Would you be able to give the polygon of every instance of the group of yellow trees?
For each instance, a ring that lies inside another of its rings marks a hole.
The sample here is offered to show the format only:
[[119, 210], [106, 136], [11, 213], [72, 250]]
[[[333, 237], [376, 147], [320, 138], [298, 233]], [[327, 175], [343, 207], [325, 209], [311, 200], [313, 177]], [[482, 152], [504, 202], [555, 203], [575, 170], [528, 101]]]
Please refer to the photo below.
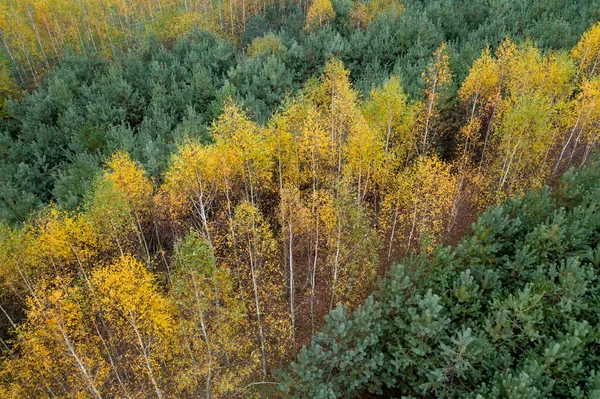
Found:
[[[163, 41], [173, 40], [196, 27], [234, 38], [245, 30], [246, 21], [252, 16], [264, 12], [268, 6], [283, 9], [297, 3], [286, 0], [3, 0], [0, 4], [0, 45], [12, 61], [16, 76], [23, 81], [30, 79], [36, 81], [63, 55], [67, 48], [83, 54], [90, 52], [108, 57], [121, 50], [136, 47], [138, 41], [151, 33]], [[307, 7], [305, 2], [299, 1], [302, 6]]]
[[[445, 161], [435, 154], [445, 134], [439, 116], [452, 80], [446, 48], [442, 44], [424, 74], [425, 88], [420, 100], [408, 100], [397, 77], [392, 77], [362, 102], [349, 81], [349, 73], [339, 59], [330, 60], [320, 78], [309, 81], [302, 94], [291, 100], [264, 126], [253, 123], [236, 104], [229, 102], [211, 130], [214, 143], [206, 146], [189, 139], [179, 147], [161, 185], [151, 179], [126, 153], [116, 153], [98, 178], [83, 210], [73, 214], [51, 207], [28, 224], [18, 228], [0, 226], [0, 312], [9, 321], [14, 342], [3, 342], [6, 356], [0, 366], [0, 397], [246, 397], [270, 384], [272, 371], [322, 324], [323, 316], [340, 301], [353, 308], [365, 298], [377, 276], [412, 249], [429, 250], [449, 237], [456, 225], [481, 207], [539, 185], [569, 165], [585, 161], [597, 143], [600, 120], [600, 82], [596, 66], [600, 52], [600, 23], [587, 32], [571, 53], [542, 53], [530, 43], [515, 45], [507, 39], [494, 54], [486, 50], [476, 62], [458, 94], [464, 117], [462, 130], [453, 135], [459, 144], [453, 161]], [[25, 309], [24, 323], [14, 322], [7, 304]]]

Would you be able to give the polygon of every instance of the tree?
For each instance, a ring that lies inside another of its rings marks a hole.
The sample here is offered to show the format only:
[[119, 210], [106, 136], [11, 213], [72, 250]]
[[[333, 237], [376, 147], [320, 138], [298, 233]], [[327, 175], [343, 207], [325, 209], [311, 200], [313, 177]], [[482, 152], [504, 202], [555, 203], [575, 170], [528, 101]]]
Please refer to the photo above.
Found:
[[174, 361], [177, 383], [178, 395], [189, 396], [221, 397], [232, 393], [237, 388], [250, 381], [254, 371], [253, 364], [248, 365], [244, 360], [251, 356], [252, 347], [248, 329], [247, 311], [240, 297], [235, 291], [236, 287], [233, 272], [224, 264], [217, 265], [217, 261], [202, 235], [193, 230], [177, 242], [174, 256], [171, 294], [179, 316], [176, 334], [179, 348], [177, 357]]
[[358, 94], [351, 85], [349, 78], [350, 73], [344, 66], [343, 62], [336, 58], [332, 58], [328, 62], [320, 78], [319, 82], [308, 90], [307, 96], [315, 105], [321, 114], [331, 135], [331, 141], [334, 145], [337, 164], [336, 165], [336, 177], [339, 179], [341, 177], [344, 158], [343, 149], [346, 141], [354, 124], [358, 122], [360, 117], [360, 110], [358, 106]]
[[259, 198], [259, 194], [270, 189], [268, 184], [271, 180], [271, 165], [270, 150], [265, 144], [263, 131], [255, 124], [248, 119], [244, 113], [230, 100], [226, 105], [223, 113], [214, 124], [212, 128], [212, 133], [215, 138], [217, 148], [223, 152], [231, 151], [231, 158], [227, 159], [233, 164], [229, 168], [234, 175], [230, 177], [230, 182], [240, 179], [243, 184], [244, 198], [250, 203], [254, 205]]
[[598, 106], [599, 94], [598, 79], [594, 78], [582, 83], [579, 94], [565, 107], [566, 133], [563, 138], [564, 141], [554, 169], [555, 172], [561, 165], [564, 158], [567, 154], [569, 148], [571, 148], [570, 154], [568, 158], [567, 165], [571, 164], [576, 153], [580, 148], [580, 144], [585, 143], [585, 149], [582, 158], [582, 164], [586, 162], [588, 156], [591, 149], [597, 141], [596, 132], [598, 124]]
[[380, 87], [376, 87], [371, 91], [368, 99], [365, 104], [364, 111], [365, 117], [371, 126], [378, 132], [380, 140], [384, 140], [385, 144], [385, 151], [393, 153], [400, 165], [405, 164], [407, 160], [415, 155], [417, 146], [416, 138], [413, 134], [413, 128], [415, 121], [415, 106], [409, 102], [407, 95], [403, 91], [399, 77], [393, 76]]
[[394, 0], [377, 0], [366, 2], [358, 1], [354, 1], [352, 11], [350, 16], [358, 29], [366, 29], [371, 21], [372, 21], [378, 16], [383, 13], [391, 13], [398, 14], [402, 12], [404, 8], [404, 5]]
[[7, 372], [16, 374], [11, 379], [18, 385], [13, 389], [14, 394], [36, 395], [47, 395], [54, 396], [60, 392], [70, 392], [97, 398], [103, 397], [102, 386], [109, 376], [108, 367], [97, 350], [97, 339], [87, 331], [87, 317], [83, 292], [78, 286], [67, 288], [72, 281], [58, 278], [51, 282], [42, 280], [28, 301], [27, 320], [20, 326], [17, 347], [20, 352], [20, 356], [11, 360]]
[[383, 141], [371, 127], [361, 118], [352, 127], [348, 138], [343, 150], [346, 161], [344, 167], [344, 173], [348, 179], [352, 182], [356, 189], [356, 195], [358, 203], [362, 203], [367, 197], [374, 198], [377, 192], [377, 186], [386, 176], [385, 164], [387, 160]]
[[450, 165], [443, 162], [436, 157], [420, 157], [415, 164], [402, 173], [396, 174], [396, 179], [383, 198], [380, 224], [385, 235], [381, 241], [385, 242], [388, 264], [397, 259], [399, 254], [404, 255], [414, 247], [415, 243], [422, 241], [428, 251], [432, 250], [444, 237], [447, 230], [447, 225], [451, 222], [455, 206], [454, 202], [459, 188], [457, 177], [451, 173]]
[[212, 203], [216, 194], [216, 177], [211, 169], [211, 161], [214, 161], [215, 152], [203, 147], [200, 143], [190, 140], [180, 147], [177, 153], [173, 155], [170, 168], [166, 171], [164, 189], [167, 193], [171, 210], [171, 217], [178, 219], [182, 218], [188, 213], [194, 213], [200, 223], [200, 230], [208, 245], [214, 249], [213, 237], [214, 232], [209, 223], [209, 217]]
[[141, 263], [127, 254], [108, 267], [102, 267], [95, 270], [91, 279], [92, 295], [92, 308], [102, 321], [101, 325], [108, 340], [107, 347], [117, 347], [116, 367], [135, 381], [130, 389], [140, 389], [134, 386], [140, 384], [151, 386], [157, 398], [166, 397], [163, 386], [164, 381], [162, 366], [171, 356], [169, 344], [175, 330], [175, 321], [173, 317], [173, 304], [159, 291], [155, 278]]
[[280, 193], [280, 215], [281, 241], [283, 252], [283, 258], [287, 266], [286, 277], [288, 290], [289, 306], [291, 318], [291, 326], [293, 350], [295, 349], [296, 341], [296, 317], [297, 312], [296, 293], [296, 281], [300, 271], [304, 271], [305, 276], [310, 274], [310, 270], [302, 269], [298, 264], [303, 265], [300, 261], [304, 251], [310, 246], [309, 237], [311, 232], [310, 211], [300, 198], [300, 192], [297, 187], [284, 187]]
[[[501, 98], [502, 82], [504, 75], [503, 64], [491, 56], [489, 50], [485, 50], [472, 66], [459, 92], [459, 98], [468, 115], [468, 120], [461, 130], [464, 140], [463, 151], [470, 153], [472, 149], [481, 147], [481, 152], [479, 163], [483, 162], [484, 157], [499, 100]], [[506, 41], [503, 46], [507, 45]]]
[[128, 242], [128, 234], [135, 234], [139, 247], [136, 247], [146, 259], [147, 264], [151, 261], [149, 242], [144, 230], [144, 224], [150, 216], [151, 199], [153, 192], [153, 186], [140, 165], [131, 160], [128, 154], [117, 151], [107, 164], [107, 169], [97, 180], [91, 197], [87, 205], [86, 215], [100, 236], [107, 234], [119, 250], [121, 255], [125, 254], [128, 245], [134, 245]]
[[422, 103], [419, 118], [419, 129], [421, 129], [421, 134], [419, 146], [419, 153], [422, 155], [428, 153], [439, 137], [440, 133], [439, 128], [439, 108], [445, 99], [450, 85], [452, 81], [452, 74], [450, 69], [449, 60], [446, 43], [444, 41], [433, 55], [433, 59], [426, 69], [423, 73], [423, 77], [425, 81], [425, 87], [424, 91], [425, 97]]
[[330, 292], [329, 309], [331, 310], [337, 303], [341, 302], [350, 307], [354, 307], [368, 292], [374, 280], [377, 270], [377, 263], [378, 245], [376, 239], [375, 231], [372, 227], [367, 208], [355, 200], [357, 195], [346, 181], [342, 180], [337, 189], [337, 196], [329, 206], [320, 209], [322, 222], [325, 228], [324, 234], [327, 244], [327, 259], [325, 265], [325, 274], [330, 281], [326, 290]]
[[600, 24], [597, 23], [584, 33], [578, 43], [571, 51], [571, 56], [578, 65], [577, 76], [583, 80], [590, 79], [595, 76], [600, 54]]
[[287, 49], [279, 37], [272, 33], [268, 33], [263, 36], [258, 37], [254, 38], [252, 42], [248, 47], [247, 52], [249, 57], [255, 57], [259, 55], [263, 55], [280, 54], [285, 53]]
[[258, 209], [245, 200], [236, 207], [233, 222], [233, 231], [235, 235], [230, 237], [230, 246], [234, 255], [230, 261], [238, 276], [240, 292], [244, 295], [247, 307], [252, 313], [254, 321], [253, 325], [258, 339], [257, 358], [260, 359], [261, 382], [265, 382], [268, 377], [269, 364], [284, 354], [291, 336], [289, 322], [283, 315], [287, 315], [282, 297], [284, 293], [283, 274], [276, 265], [276, 244], [268, 224]]
[[335, 17], [335, 12], [331, 0], [314, 0], [308, 10], [306, 18], [305, 30], [310, 30], [317, 26], [321, 28], [328, 22]]

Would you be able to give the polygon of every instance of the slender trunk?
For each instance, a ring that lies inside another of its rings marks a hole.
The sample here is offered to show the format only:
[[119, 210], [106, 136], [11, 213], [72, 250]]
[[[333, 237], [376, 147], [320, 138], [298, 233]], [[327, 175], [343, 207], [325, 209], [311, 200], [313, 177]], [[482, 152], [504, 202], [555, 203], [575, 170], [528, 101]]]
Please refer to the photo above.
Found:
[[199, 212], [204, 232], [205, 230], [205, 237], [211, 249], [215, 249], [214, 248], [208, 224], [208, 219], [204, 197], [204, 190], [202, 187], [201, 181], [198, 177], [197, 180], [199, 187], [199, 192], [195, 191], [196, 197], [198, 197], [199, 208]]
[[315, 329], [315, 315], [314, 311], [315, 303], [316, 276], [318, 255], [319, 243], [319, 226], [318, 215], [317, 215], [315, 231], [315, 240], [314, 257], [311, 278], [311, 301], [310, 305], [311, 317], [312, 335], [314, 335]]
[[233, 4], [233, 0], [229, 0], [230, 12], [231, 31], [231, 33], [232, 37], [233, 37], [235, 33], [234, 28], [234, 19]]
[[29, 53], [20, 41], [19, 42], [19, 46], [22, 52], [25, 57], [31, 73], [33, 79], [36, 86], [38, 83], [36, 73], [30, 58]]
[[29, 6], [27, 6], [27, 10], [31, 24], [36, 36], [37, 41], [41, 51], [44, 58], [44, 60], [49, 71], [50, 67], [49, 62], [45, 52], [45, 50], [41, 41], [41, 38], [38, 30], [30, 10]]
[[212, 376], [212, 369], [213, 355], [204, 320], [204, 313], [201, 306], [199, 290], [198, 289], [196, 280], [194, 275], [192, 279], [194, 290], [196, 304], [200, 320], [201, 329], [204, 340], [206, 342], [208, 355], [209, 359], [208, 374], [206, 380], [206, 395], [207, 399], [210, 399], [210, 394], [211, 392], [210, 387], [210, 383]]
[[589, 75], [589, 77], [590, 79], [593, 75], [595, 71], [599, 57], [600, 53], [600, 51], [598, 52], [597, 52], [595, 57], [593, 66], [591, 71]]
[[392, 248], [394, 239], [397, 222], [398, 211], [398, 207], [397, 205], [394, 212], [394, 216], [392, 226], [392, 230], [390, 236], [387, 258], [387, 260], [388, 264], [389, 264], [391, 257]]
[[80, 357], [78, 355], [63, 325], [60, 322], [56, 324], [58, 328], [70, 354], [75, 360], [78, 367], [86, 383], [94, 398], [99, 399], [103, 399], [99, 392], [95, 384], [93, 379], [89, 373]]
[[[579, 66], [574, 80], [577, 81], [582, 69], [583, 63], [581, 62], [580, 61]], [[586, 58], [588, 53], [589, 47], [586, 47], [584, 54], [581, 59], [583, 59], [582, 60]]]
[[125, 43], [126, 47], [130, 47], [127, 36], [127, 32], [124, 26], [121, 16], [120, 12], [117, 10], [116, 12], [119, 22]]
[[571, 130], [568, 139], [562, 149], [556, 164], [554, 171], [555, 173], [558, 168], [566, 150], [572, 139], [577, 128], [578, 127], [581, 115], [579, 114], [577, 118], [576, 122], [574, 126]]
[[295, 353], [295, 307], [294, 298], [295, 294], [294, 277], [293, 252], [293, 231], [291, 217], [290, 215], [289, 222], [289, 268], [290, 302], [290, 306], [292, 329], [292, 336], [293, 350]]
[[460, 194], [464, 185], [465, 179], [465, 172], [464, 169], [461, 173], [461, 178], [457, 187], [456, 195], [455, 194], [451, 211], [451, 221], [448, 226], [446, 234], [449, 235], [456, 222], [456, 220], [458, 213], [460, 198]]
[[498, 104], [501, 97], [502, 86], [504, 77], [504, 71], [502, 71], [497, 88], [496, 98], [495, 98], [493, 107], [489, 122], [488, 123], [485, 136], [484, 143], [479, 164], [480, 168], [484, 159], [490, 133], [492, 128], [495, 115]]
[[249, 183], [250, 195], [250, 201], [249, 201], [253, 206], [255, 205], [254, 198], [254, 191], [252, 177], [251, 169], [250, 164], [251, 163], [247, 162], [246, 163], [248, 174]]
[[313, 263], [311, 273], [311, 299], [310, 303], [311, 325], [311, 329], [312, 335], [314, 335], [315, 329], [315, 298], [316, 284], [317, 268], [319, 244], [319, 217], [317, 205], [317, 200], [318, 182], [317, 178], [319, 171], [319, 145], [316, 136], [314, 136], [314, 148], [311, 153], [312, 161], [312, 170], [313, 174], [312, 179], [312, 207], [311, 211], [315, 218], [315, 242]]
[[79, 38], [81, 46], [81, 49], [84, 55], [87, 57], [87, 51], [80, 28], [78, 24], [77, 29]]
[[415, 229], [417, 220], [417, 202], [415, 201], [413, 214], [411, 231], [410, 231], [407, 248], [407, 252], [410, 251], [410, 250]]
[[255, 267], [253, 253], [252, 244], [249, 237], [248, 240], [248, 249], [250, 260], [251, 274], [253, 286], [257, 320], [259, 330], [259, 334], [261, 347], [261, 359], [263, 376], [263, 380], [266, 380], [267, 376], [266, 359], [265, 340], [261, 316], [259, 300], [258, 284]]
[[332, 292], [330, 302], [330, 312], [333, 308], [334, 301], [337, 282], [338, 275], [339, 271], [339, 259], [341, 244], [341, 215], [338, 214], [338, 232], [337, 237], [336, 252], [334, 262], [334, 273], [332, 287]]
[[56, 58], [58, 59], [60, 56], [56, 46], [54, 37], [51, 32], [49, 27], [48, 24], [45, 24], [45, 27], [48, 34], [49, 40], [50, 38], [50, 43], [54, 51]]
[[163, 397], [162, 393], [155, 378], [152, 365], [150, 360], [149, 355], [143, 341], [135, 320], [135, 315], [129, 320], [129, 321], [135, 333], [138, 342], [139, 348], [144, 358], [144, 361], [150, 378], [156, 394], [159, 399], [162, 399]]
[[437, 75], [433, 82], [432, 91], [430, 95], [427, 111], [424, 136], [423, 139], [423, 154], [427, 152], [427, 140], [429, 131], [429, 127], [431, 116], [433, 109], [433, 105], [434, 101], [437, 82]]
[[390, 111], [390, 115], [388, 119], [388, 124], [386, 138], [385, 152], [387, 153], [388, 152], [390, 139], [392, 127], [392, 122], [393, 118], [392, 115], [393, 115]]
[[114, 221], [110, 220], [112, 228], [114, 235], [117, 245], [119, 252], [122, 258], [124, 256], [124, 252], [119, 239], [118, 234], [117, 232], [116, 234], [117, 229], [115, 224]]
[[578, 146], [580, 140], [583, 133], [583, 129], [580, 129], [579, 133], [577, 135], [573, 148], [569, 157], [568, 165], [570, 165], [571, 164]]
[[127, 390], [121, 378], [108, 346], [97, 325], [95, 321], [92, 320], [97, 334], [100, 339], [108, 357], [112, 369], [115, 375], [120, 386], [127, 398], [131, 398], [131, 396]]
[[506, 164], [503, 176], [500, 182], [500, 188], [499, 186], [500, 191], [502, 189], [504, 185], [509, 172], [513, 161], [520, 143], [520, 139], [519, 139], [516, 144], [512, 152], [507, 164]]
[[5, 37], [4, 34], [0, 34], [1, 37], [5, 48], [6, 49], [9, 56], [18, 75], [20, 79], [21, 83], [24, 83], [24, 79], [20, 71], [19, 70], [19, 65], [15, 59], [9, 47]]
[[597, 142], [597, 141], [595, 138], [591, 143], [586, 145], [586, 149], [584, 153], [584, 155], [580, 164], [580, 167], [582, 167], [587, 161], [589, 155], [591, 151], [595, 146]]
[[3, 307], [0, 304], [0, 309], [4, 315], [5, 315], [8, 320], [10, 324], [14, 331], [17, 327], [16, 325], [13, 321], [12, 319]]
[[147, 263], [145, 264], [149, 265], [151, 260], [151, 256], [147, 242], [145, 238], [139, 217], [137, 212], [135, 209], [131, 212], [135, 215], [134, 216], [137, 226], [137, 233], [138, 239], [146, 253]]
[[244, 33], [246, 30], [246, 0], [242, 0], [242, 25], [244, 28]]

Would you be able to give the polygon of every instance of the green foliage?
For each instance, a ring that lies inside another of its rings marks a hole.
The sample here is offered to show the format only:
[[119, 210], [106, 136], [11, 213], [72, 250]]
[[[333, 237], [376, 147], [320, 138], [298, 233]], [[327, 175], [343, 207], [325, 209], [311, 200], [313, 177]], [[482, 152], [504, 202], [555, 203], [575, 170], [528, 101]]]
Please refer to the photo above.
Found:
[[149, 47], [143, 52], [124, 55], [110, 64], [79, 56], [70, 56], [63, 59], [55, 71], [49, 74], [47, 84], [26, 95], [22, 102], [9, 104], [9, 114], [17, 122], [0, 132], [0, 211], [6, 220], [25, 220], [31, 208], [38, 208], [51, 199], [72, 210], [77, 207], [101, 163], [116, 150], [128, 151], [136, 160], [140, 161], [151, 175], [158, 178], [178, 140], [186, 136], [208, 141], [206, 127], [215, 115], [218, 89], [224, 84], [223, 76], [233, 64], [235, 53], [231, 44], [207, 34], [200, 34], [176, 44], [171, 51], [161, 47]]
[[597, 199], [600, 194], [600, 163], [596, 161], [584, 169], [568, 172], [555, 192], [545, 189], [488, 209], [473, 226], [473, 233], [454, 247], [439, 247], [432, 254], [415, 256], [396, 266], [374, 294], [351, 316], [341, 305], [329, 315], [325, 328], [314, 337], [310, 347], [302, 349], [296, 361], [279, 373], [280, 387], [287, 397], [334, 398], [352, 398], [366, 392], [384, 397], [497, 398], [598, 397], [600, 302], [599, 266], [600, 262], [600, 215]]

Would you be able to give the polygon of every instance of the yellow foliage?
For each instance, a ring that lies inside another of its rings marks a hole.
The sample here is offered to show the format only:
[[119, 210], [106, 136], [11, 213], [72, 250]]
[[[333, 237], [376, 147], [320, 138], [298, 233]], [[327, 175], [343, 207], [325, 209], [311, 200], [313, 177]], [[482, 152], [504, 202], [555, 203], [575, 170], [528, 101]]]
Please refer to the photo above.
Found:
[[240, 279], [240, 291], [246, 300], [246, 308], [252, 312], [256, 320], [253, 326], [257, 338], [256, 353], [255, 357], [261, 364], [263, 378], [265, 378], [270, 360], [281, 359], [290, 348], [291, 330], [288, 315], [285, 309], [283, 278], [282, 270], [277, 266], [276, 255], [277, 244], [268, 223], [258, 209], [247, 201], [243, 201], [236, 207], [234, 216], [232, 233], [229, 238], [232, 256], [232, 268], [236, 269]]
[[40, 258], [40, 262], [48, 262], [54, 264], [54, 268], [68, 265], [83, 264], [98, 255], [98, 248], [105, 246], [100, 240], [93, 228], [82, 214], [71, 215], [66, 212], [51, 207], [38, 221], [37, 230], [37, 253]]
[[462, 103], [472, 108], [472, 114], [477, 106], [484, 108], [490, 104], [498, 93], [501, 75], [500, 67], [496, 61], [491, 55], [489, 50], [485, 50], [472, 66], [467, 77], [463, 82], [459, 94], [459, 98]]
[[371, 21], [373, 21], [380, 13], [391, 12], [399, 13], [403, 10], [404, 6], [399, 0], [371, 0], [367, 1], [357, 0], [354, 2], [351, 14], [351, 19], [359, 29], [366, 29]]
[[[487, 50], [474, 64], [459, 93], [459, 97], [464, 106], [469, 118], [461, 130], [465, 153], [475, 149], [480, 151], [479, 166], [486, 169], [478, 183], [488, 187], [484, 191], [496, 193], [496, 200], [500, 200], [519, 191], [519, 187], [534, 187], [544, 182], [550, 170], [548, 161], [566, 127], [577, 122], [577, 107], [570, 99], [575, 88], [573, 84], [575, 68], [571, 59], [564, 53], [551, 52], [544, 55], [530, 41], [518, 46], [506, 39], [498, 49], [494, 59]], [[566, 142], [570, 142], [573, 134], [572, 129]], [[559, 163], [565, 152], [564, 147], [559, 158]]]
[[123, 357], [123, 368], [127, 370], [139, 380], [144, 381], [155, 392], [158, 397], [162, 397], [164, 380], [161, 376], [163, 369], [160, 364], [171, 358], [173, 354], [169, 345], [175, 332], [174, 305], [159, 290], [154, 277], [141, 262], [128, 255], [118, 259], [112, 265], [95, 269], [91, 279], [91, 286], [93, 291], [92, 308], [103, 320], [103, 328], [107, 330], [107, 335], [113, 343], [121, 348], [119, 355]]
[[[192, 396], [209, 391], [215, 396], [222, 397], [232, 393], [234, 389], [247, 382], [255, 371], [256, 365], [246, 363], [253, 349], [251, 343], [253, 337], [249, 336], [247, 312], [235, 289], [233, 273], [223, 264], [217, 265], [213, 253], [200, 234], [192, 230], [176, 244], [174, 269], [171, 294], [178, 310], [179, 320], [176, 335], [179, 349], [178, 354], [174, 359], [177, 368], [182, 371], [177, 378], [178, 396]], [[187, 356], [190, 352], [194, 357]]]
[[307, 12], [305, 28], [306, 30], [310, 30], [317, 26], [322, 27], [331, 20], [335, 17], [335, 12], [331, 0], [313, 0]]
[[[131, 256], [124, 256], [108, 267], [102, 267], [95, 270], [92, 279], [92, 285], [97, 293], [97, 304], [104, 314], [107, 320], [127, 330], [131, 329], [150, 334], [157, 340], [167, 340], [172, 331], [174, 322], [170, 315], [170, 302], [159, 293], [154, 276], [145, 268], [143, 264]], [[120, 333], [136, 335], [135, 331], [122, 331]], [[138, 340], [137, 336], [130, 339]]]
[[264, 54], [267, 55], [284, 53], [287, 50], [279, 38], [279, 37], [272, 33], [269, 33], [263, 36], [256, 37], [248, 47], [247, 51], [248, 57], [253, 57]]
[[27, 396], [47, 396], [49, 391], [57, 392], [64, 389], [74, 397], [99, 397], [102, 384], [107, 380], [110, 372], [107, 364], [102, 357], [98, 347], [99, 337], [87, 333], [87, 324], [89, 315], [85, 311], [83, 294], [78, 287], [70, 287], [72, 280], [57, 279], [49, 283], [42, 280], [29, 300], [26, 322], [19, 328], [19, 340], [17, 344], [20, 356], [9, 361], [11, 371], [18, 374], [19, 390]]
[[[252, 396], [248, 387], [257, 381], [269, 381], [271, 371], [301, 342], [296, 334], [318, 329], [324, 310], [341, 301], [352, 308], [364, 299], [381, 268], [420, 246], [427, 251], [449, 238], [457, 216], [546, 182], [556, 161], [583, 160], [600, 139], [600, 81], [585, 50], [593, 49], [593, 42], [578, 45], [571, 57], [562, 52], [543, 53], [530, 43], [516, 45], [506, 39], [494, 54], [487, 49], [474, 64], [458, 95], [465, 121], [461, 125], [456, 163], [443, 162], [434, 152], [443, 131], [440, 114], [452, 78], [446, 46], [442, 43], [424, 73], [425, 90], [421, 99], [412, 103], [403, 92], [398, 76], [373, 89], [362, 107], [359, 93], [352, 86], [348, 70], [338, 58], [329, 60], [321, 76], [310, 80], [300, 96], [287, 102], [265, 127], [254, 122], [230, 99], [210, 129], [215, 143], [206, 146], [189, 139], [176, 149], [158, 192], [142, 168], [123, 153], [115, 153], [98, 179], [85, 207], [75, 214], [50, 207], [22, 229], [0, 226], [0, 292], [3, 303], [15, 299], [28, 303], [26, 320], [17, 330], [17, 347], [0, 366], [1, 397], [37, 397], [61, 390], [55, 383], [63, 378], [70, 394], [94, 398], [94, 389], [108, 397], [184, 397], [227, 397]], [[249, 55], [283, 51], [273, 34], [256, 39], [248, 48]], [[369, 21], [369, 7], [386, 9], [390, 1], [361, 4], [364, 21]], [[316, 12], [325, 6], [317, 0], [311, 5], [313, 25], [325, 23]], [[114, 2], [121, 12], [135, 13], [136, 2]], [[237, 30], [243, 20], [237, 9], [227, 17]], [[20, 40], [36, 40], [24, 33]]]
[[596, 75], [600, 53], [600, 22], [597, 23], [584, 33], [582, 37], [575, 47], [571, 50], [571, 56], [578, 66], [577, 76], [585, 79], [589, 79]]
[[[137, 246], [139, 251], [150, 261], [150, 255], [147, 241], [144, 235], [143, 224], [149, 216], [152, 203], [153, 185], [142, 167], [135, 162], [126, 153], [116, 152], [107, 163], [107, 168], [102, 175], [98, 177], [93, 187], [92, 194], [86, 205], [86, 211], [84, 215], [92, 226], [102, 243], [108, 244], [113, 247], [117, 247], [121, 255]], [[134, 234], [137, 240], [131, 240], [130, 234]]]
[[385, 151], [391, 153], [398, 163], [404, 163], [407, 159], [416, 154], [417, 146], [417, 138], [414, 134], [413, 128], [415, 122], [417, 107], [409, 102], [407, 97], [402, 88], [399, 77], [393, 76], [381, 87], [377, 87], [372, 90], [369, 98], [365, 105], [364, 110], [365, 117], [370, 125], [377, 131], [380, 140], [385, 141]]
[[446, 43], [443, 41], [439, 48], [434, 52], [433, 59], [424, 72], [423, 76], [425, 83], [424, 98], [421, 104], [417, 123], [420, 131], [419, 144], [419, 153], [424, 154], [428, 153], [436, 142], [441, 132], [439, 130], [439, 106], [445, 100], [449, 86], [452, 80], [452, 73], [450, 69], [448, 53]]
[[131, 159], [127, 153], [117, 152], [112, 156], [107, 165], [108, 170], [104, 173], [104, 179], [108, 182], [112, 183], [119, 193], [124, 196], [130, 205], [136, 209], [141, 209], [146, 205], [153, 192], [152, 184], [146, 176], [145, 170]]
[[382, 230], [385, 234], [388, 262], [412, 249], [419, 240], [426, 240], [422, 243], [428, 251], [440, 243], [444, 238], [450, 223], [458, 188], [457, 178], [451, 171], [451, 166], [435, 157], [420, 157], [413, 166], [403, 173], [398, 174], [395, 184], [385, 196], [382, 206]]
[[133, 47], [138, 41], [153, 35], [164, 41], [171, 41], [197, 29], [205, 30], [222, 35], [227, 35], [236, 40], [245, 30], [247, 20], [259, 13], [264, 13], [267, 6], [267, 2], [256, 0], [246, 0], [242, 2], [227, 0], [215, 3], [192, 0], [179, 1], [171, 0], [155, 0], [150, 2], [145, 0], [83, 0], [75, 2], [71, 0], [9, 0], [0, 3], [0, 29], [3, 35], [3, 44], [11, 58], [21, 65], [27, 67], [36, 82], [51, 66], [52, 60], [62, 57], [68, 47], [79, 54], [86, 54], [90, 47], [95, 53], [107, 57], [112, 57], [115, 52]]
[[375, 195], [376, 184], [382, 184], [382, 179], [386, 178], [384, 169], [386, 161], [385, 146], [384, 142], [374, 129], [371, 129], [365, 120], [355, 123], [351, 130], [347, 141], [344, 147], [344, 154], [347, 161], [344, 168], [344, 172], [348, 177], [356, 186], [356, 193], [359, 202], [364, 201], [368, 194]]
[[[266, 144], [264, 131], [257, 125], [249, 120], [246, 114], [230, 100], [225, 106], [222, 114], [212, 126], [211, 132], [216, 142], [215, 147], [221, 159], [221, 167], [225, 159], [228, 166], [221, 172], [230, 184], [241, 181], [244, 185], [243, 190], [246, 200], [253, 204], [260, 190], [267, 190], [271, 188], [268, 183], [272, 180], [272, 165], [271, 150]], [[232, 174], [227, 176], [225, 172]]]
[[510, 193], [515, 186], [532, 188], [541, 184], [544, 178], [544, 169], [540, 169], [543, 158], [551, 143], [553, 130], [552, 121], [553, 115], [551, 105], [546, 97], [540, 96], [527, 96], [519, 99], [519, 103], [513, 104], [502, 103], [501, 107], [506, 108], [503, 112], [503, 117], [497, 129], [498, 137], [498, 150], [500, 155], [497, 159], [497, 168], [501, 170], [499, 181], [499, 189], [507, 189]]

